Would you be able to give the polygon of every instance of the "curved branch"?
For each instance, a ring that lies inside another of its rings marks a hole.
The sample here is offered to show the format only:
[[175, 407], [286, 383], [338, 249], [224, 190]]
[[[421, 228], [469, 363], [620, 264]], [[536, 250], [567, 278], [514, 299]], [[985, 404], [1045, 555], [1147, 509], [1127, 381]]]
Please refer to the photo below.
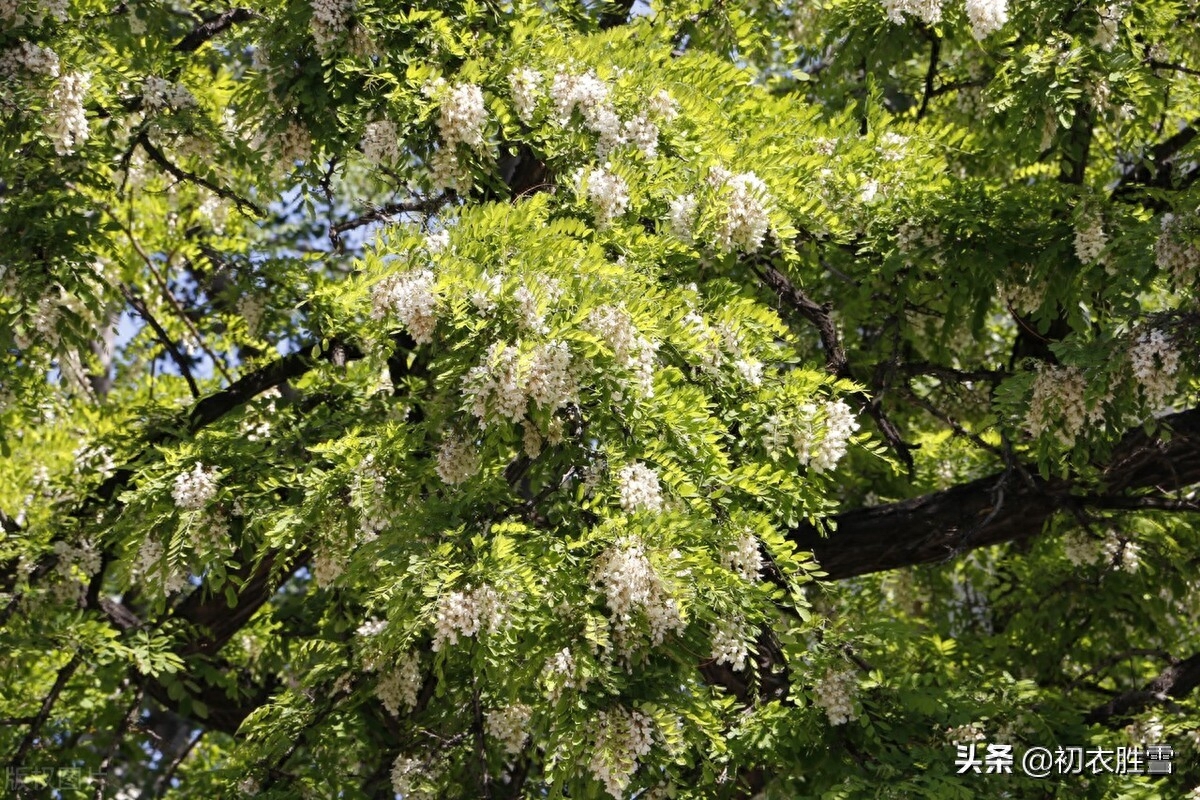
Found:
[[174, 46], [174, 50], [178, 52], [194, 52], [211, 39], [236, 24], [247, 21], [257, 16], [254, 12], [246, 8], [235, 8], [226, 11], [215, 17], [199, 24]]
[[1122, 720], [1154, 705], [1169, 703], [1173, 699], [1181, 699], [1200, 686], [1200, 653], [1169, 666], [1143, 688], [1121, 694], [1104, 704], [1092, 709], [1084, 719], [1088, 724], [1102, 724], [1110, 727]]
[[[1079, 481], [1072, 479], [1044, 479], [1032, 474], [1027, 481], [1008, 481], [1006, 471], [927, 495], [895, 503], [845, 512], [833, 518], [835, 532], [826, 539], [814, 527], [806, 525], [792, 530], [788, 537], [804, 550], [812, 551], [831, 581], [892, 569], [945, 561], [971, 549], [1035, 537], [1054, 513], [1071, 504], [1111, 508], [1126, 502], [1132, 507], [1174, 510], [1165, 498], [1139, 499], [1139, 493], [1152, 489], [1160, 496], [1200, 482], [1200, 407], [1162, 418], [1160, 424], [1172, 430], [1170, 441], [1157, 440], [1138, 429], [1126, 434], [1101, 474], [1102, 494], [1073, 495]], [[1006, 484], [1002, 503], [995, 488]]]

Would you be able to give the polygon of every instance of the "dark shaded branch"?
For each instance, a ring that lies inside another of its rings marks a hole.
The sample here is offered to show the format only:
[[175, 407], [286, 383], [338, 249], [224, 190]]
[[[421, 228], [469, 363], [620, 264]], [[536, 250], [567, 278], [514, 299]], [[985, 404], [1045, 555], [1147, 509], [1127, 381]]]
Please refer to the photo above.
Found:
[[220, 186], [199, 175], [186, 170], [176, 165], [168, 159], [162, 151], [150, 141], [145, 131], [142, 131], [134, 141], [140, 146], [155, 163], [178, 180], [193, 183], [203, 187], [217, 195], [234, 203], [242, 213], [252, 216], [261, 218], [265, 216], [265, 212], [255, 204], [231, 191]]
[[347, 232], [375, 222], [390, 222], [392, 217], [399, 214], [414, 213], [433, 213], [448, 203], [452, 197], [450, 193], [444, 192], [434, 197], [398, 203], [391, 203], [372, 210], [355, 218], [330, 226], [329, 237], [335, 246], [339, 244], [341, 235]]
[[934, 94], [934, 84], [937, 72], [938, 61], [940, 56], [940, 40], [936, 34], [931, 32], [931, 50], [928, 68], [925, 76], [923, 97], [917, 115], [918, 120], [923, 119], [927, 111], [930, 102]]
[[1176, 64], [1165, 62], [1158, 60], [1152, 59], [1148, 62], [1151, 69], [1162, 70], [1169, 70], [1195, 76], [1200, 76], [1200, 69], [1194, 69], [1182, 64]]
[[[139, 716], [139, 711], [144, 694], [145, 678], [138, 681], [134, 697], [123, 715], [107, 751], [99, 766], [100, 775], [92, 800], [102, 800], [108, 780], [110, 766], [121, 744], [133, 723]], [[129, 685], [127, 680], [123, 689]]]
[[1101, 724], [1112, 727], [1119, 726], [1122, 720], [1152, 706], [1169, 703], [1173, 699], [1181, 699], [1200, 686], [1200, 652], [1165, 669], [1152, 681], [1141, 689], [1120, 694], [1110, 701], [1091, 710], [1085, 717], [1085, 722], [1092, 724]]
[[121, 290], [126, 300], [134, 309], [150, 326], [159, 341], [169, 354], [187, 383], [193, 398], [199, 398], [200, 392], [190, 369], [190, 365], [176, 344], [158, 322], [142, 299], [135, 295], [128, 286], [122, 285]]
[[[1088, 504], [1089, 498], [1100, 498], [1097, 507], [1114, 506], [1122, 495], [1131, 495], [1129, 503], [1138, 509], [1152, 503], [1167, 505], [1166, 498], [1151, 500], [1141, 493], [1153, 490], [1161, 495], [1200, 483], [1200, 409], [1192, 409], [1158, 420], [1172, 434], [1169, 441], [1156, 440], [1138, 428], [1126, 434], [1102, 469], [1100, 493], [1074, 494], [1077, 482], [1071, 478], [1045, 479], [1033, 474], [1023, 481], [1011, 481], [1009, 470], [934, 493], [891, 504], [845, 512], [832, 519], [836, 530], [826, 539], [811, 525], [793, 529], [788, 537], [802, 549], [812, 551], [831, 580], [922, 564], [941, 562], [977, 547], [1024, 540], [1039, 535], [1045, 522], [1061, 509]], [[997, 487], [1005, 487], [1003, 503], [997, 503]]]
[[254, 12], [246, 8], [235, 8], [226, 11], [215, 17], [199, 24], [174, 46], [174, 50], [178, 52], [193, 52], [201, 47], [205, 43], [234, 25], [247, 21], [256, 16]]
[[77, 651], [68, 662], [58, 672], [55, 682], [43, 701], [33, 720], [29, 730], [21, 742], [9, 765], [11, 771], [15, 772], [21, 769], [25, 759], [37, 740], [41, 730], [67, 683], [81, 664], [83, 660]]

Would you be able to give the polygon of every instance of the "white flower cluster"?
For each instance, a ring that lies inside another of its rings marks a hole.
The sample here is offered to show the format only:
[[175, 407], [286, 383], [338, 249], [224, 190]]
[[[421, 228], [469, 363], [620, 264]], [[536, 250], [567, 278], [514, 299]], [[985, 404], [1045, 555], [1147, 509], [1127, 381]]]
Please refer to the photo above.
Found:
[[527, 124], [531, 124], [537, 107], [539, 90], [543, 77], [539, 71], [528, 68], [522, 68], [512, 72], [508, 78], [515, 110], [519, 118]]
[[1085, 217], [1077, 223], [1074, 240], [1075, 253], [1081, 262], [1085, 264], [1097, 263], [1107, 243], [1107, 237], [1104, 231], [1100, 219], [1093, 217]]
[[758, 581], [764, 562], [759, 546], [758, 539], [752, 531], [746, 529], [736, 540], [733, 548], [722, 553], [721, 560], [724, 567], [739, 574], [745, 580], [752, 583]]
[[542, 671], [542, 676], [548, 688], [547, 696], [552, 703], [557, 702], [563, 690], [578, 687], [575, 679], [576, 667], [576, 662], [569, 648], [565, 647], [547, 659]]
[[188, 585], [187, 577], [164, 560], [164, 548], [158, 540], [147, 538], [139, 548], [137, 573], [146, 579], [158, 581], [164, 594], [170, 595], [182, 590]]
[[390, 777], [394, 791], [405, 800], [423, 800], [432, 796], [424, 784], [425, 778], [423, 763], [419, 760], [400, 754], [394, 761]]
[[1075, 566], [1082, 566], [1095, 563], [1101, 556], [1101, 545], [1096, 539], [1081, 531], [1073, 531], [1066, 534], [1062, 540], [1065, 555], [1070, 563]]
[[1200, 273], [1200, 247], [1182, 241], [1179, 230], [1180, 224], [1175, 215], [1167, 213], [1163, 216], [1161, 231], [1156, 243], [1156, 265], [1163, 271], [1171, 275], [1178, 284], [1185, 285], [1188, 277]]
[[723, 619], [714, 625], [712, 631], [712, 645], [711, 656], [716, 664], [729, 664], [736, 671], [744, 671], [749, 650], [749, 642], [752, 638], [753, 630], [743, 619], [736, 618]]
[[311, 564], [311, 572], [318, 587], [325, 588], [331, 586], [344, 571], [345, 565], [343, 558], [343, 552], [337, 547], [326, 544], [321, 546], [315, 551]]
[[350, 505], [359, 512], [359, 525], [363, 541], [373, 540], [389, 523], [391, 515], [388, 502], [386, 477], [376, 464], [374, 455], [368, 453], [359, 464], [351, 484]]
[[597, 560], [593, 573], [593, 582], [603, 588], [607, 604], [612, 613], [613, 626], [618, 635], [624, 634], [635, 610], [640, 610], [646, 615], [653, 644], [661, 644], [668, 631], [682, 632], [684, 621], [676, 602], [669, 594], [665, 585], [649, 560], [644, 545], [639, 542], [626, 542], [607, 549]]
[[60, 61], [58, 56], [52, 49], [40, 46], [28, 41], [20, 41], [14, 46], [0, 53], [0, 75], [19, 77], [24, 73], [31, 75], [57, 78], [60, 73]]
[[439, 254], [449, 246], [450, 242], [450, 236], [449, 231], [443, 229], [428, 234], [424, 237], [423, 244], [424, 248], [431, 256]]
[[1137, 571], [1140, 565], [1140, 547], [1136, 542], [1119, 536], [1116, 532], [1109, 530], [1101, 544], [1101, 554], [1104, 562], [1120, 570], [1132, 573]]
[[585, 179], [583, 170], [577, 173], [575, 189], [577, 195], [581, 194], [585, 185], [587, 198], [591, 205], [598, 225], [602, 227], [607, 226], [614, 219], [624, 214], [628, 208], [630, 200], [628, 186], [625, 180], [609, 171], [610, 165], [605, 166], [588, 171]]
[[[84, 540], [77, 546], [73, 546], [64, 541], [56, 542], [54, 548], [56, 559], [55, 571], [62, 580], [51, 588], [54, 596], [59, 602], [74, 602], [86, 596], [87, 580], [99, 572], [102, 565], [102, 556], [91, 541]], [[83, 580], [77, 580], [72, 571], [77, 566], [84, 576]]]
[[[541, 292], [536, 292], [523, 283], [513, 294], [513, 298], [516, 302], [520, 316], [519, 323], [525, 329], [535, 333], [546, 334], [549, 330], [542, 308], [542, 298], [544, 297], [548, 305], [553, 305], [563, 296], [560, 284], [554, 278], [539, 277], [537, 285]], [[485, 307], [489, 302], [494, 306], [494, 302], [489, 294], [480, 300]], [[489, 290], [494, 287], [489, 283]], [[495, 290], [499, 291], [498, 285]]]
[[460, 436], [448, 436], [443, 440], [437, 455], [436, 472], [441, 480], [450, 485], [459, 485], [470, 479], [479, 469], [480, 461], [477, 449], [472, 442]]
[[444, 143], [451, 151], [460, 143], [472, 148], [482, 147], [484, 129], [488, 116], [481, 87], [473, 84], [455, 84], [444, 96], [441, 103], [438, 126]]
[[142, 105], [145, 111], [157, 111], [165, 109], [177, 110], [195, 105], [195, 99], [188, 89], [180, 84], [172, 82], [157, 76], [150, 76], [145, 79], [143, 84]]
[[642, 395], [648, 398], [653, 396], [653, 381], [658, 345], [640, 334], [627, 311], [619, 306], [603, 305], [590, 312], [585, 324], [586, 329], [603, 340], [613, 352], [615, 362], [620, 367], [631, 372]]
[[412, 710], [416, 707], [421, 686], [420, 662], [416, 653], [410, 652], [402, 655], [393, 669], [380, 679], [376, 687], [376, 694], [390, 715], [398, 716], [402, 709]]
[[942, 6], [940, 0], [882, 0], [885, 9], [889, 20], [895, 24], [904, 24], [906, 14], [917, 18], [926, 24], [932, 26], [940, 22], [942, 15]]
[[1024, 423], [1027, 431], [1034, 437], [1039, 437], [1048, 432], [1053, 432], [1064, 446], [1071, 447], [1087, 422], [1099, 422], [1103, 420], [1103, 410], [1101, 405], [1089, 411], [1085, 398], [1086, 380], [1078, 368], [1071, 366], [1051, 366], [1043, 363], [1039, 365]]
[[710, 169], [708, 183], [724, 195], [727, 206], [724, 217], [716, 231], [715, 245], [723, 252], [728, 252], [737, 247], [746, 252], [755, 252], [761, 247], [770, 226], [767, 208], [770, 202], [770, 194], [764, 182], [752, 172], [733, 174], [719, 167]]
[[473, 179], [467, 166], [459, 160], [457, 154], [449, 148], [443, 147], [434, 152], [429, 161], [430, 184], [434, 190], [445, 190], [466, 191], [471, 188]]
[[84, 110], [84, 105], [91, 77], [89, 73], [68, 73], [60, 78], [51, 95], [45, 118], [45, 131], [52, 140], [57, 154], [63, 156], [71, 154], [89, 139], [89, 129]]
[[823, 709], [832, 725], [840, 725], [855, 719], [856, 714], [853, 704], [853, 694], [857, 684], [853, 671], [848, 669], [840, 671], [830, 668], [814, 687], [814, 703]]
[[94, 473], [103, 479], [109, 477], [115, 472], [116, 464], [111, 451], [106, 445], [93, 445], [82, 444], [73, 452], [74, 462], [74, 471], [78, 474]]
[[630, 514], [643, 509], [656, 513], [662, 510], [663, 500], [657, 471], [640, 463], [636, 462], [623, 467], [618, 474], [620, 503], [624, 512]]
[[372, 317], [377, 320], [392, 314], [397, 318], [418, 344], [426, 344], [432, 341], [437, 322], [436, 309], [437, 305], [436, 278], [430, 269], [420, 269], [389, 276], [375, 285], [372, 291]]
[[499, 741], [504, 747], [506, 754], [517, 755], [522, 751], [529, 737], [528, 728], [533, 709], [523, 704], [513, 704], [500, 709], [491, 711], [486, 715], [484, 728], [487, 735]]
[[439, 651], [447, 644], [456, 645], [460, 636], [470, 638], [485, 629], [491, 632], [498, 630], [504, 619], [505, 611], [500, 595], [491, 587], [485, 584], [473, 589], [469, 586], [463, 591], [453, 591], [441, 596], [438, 602], [432, 648], [435, 652]]
[[507, 345], [497, 342], [491, 345], [482, 363], [469, 370], [464, 383], [464, 393], [472, 400], [471, 411], [485, 426], [500, 420], [518, 423], [524, 418], [530, 399], [546, 410], [554, 411], [573, 401], [579, 391], [577, 379], [571, 367], [569, 352], [564, 343], [554, 340], [539, 345], [523, 359], [517, 345]]
[[395, 123], [389, 120], [376, 120], [367, 124], [360, 143], [360, 147], [366, 160], [373, 165], [382, 166], [389, 166], [395, 164], [400, 155], [399, 136]]
[[307, 130], [300, 124], [293, 121], [279, 134], [276, 140], [276, 146], [279, 157], [279, 168], [288, 171], [297, 163], [303, 164], [310, 160], [312, 152], [311, 138]]
[[860, 427], [851, 408], [841, 399], [819, 405], [806, 403], [799, 406], [799, 420], [792, 425], [778, 415], [771, 415], [764, 427], [764, 446], [773, 459], [778, 458], [778, 452], [786, 438], [787, 433], [791, 432], [791, 442], [801, 464], [809, 466], [818, 474], [833, 470], [847, 451], [850, 438]]
[[668, 227], [673, 236], [685, 244], [690, 244], [693, 240], [693, 229], [696, 217], [697, 207], [697, 201], [694, 194], [689, 193], [678, 197], [670, 202], [668, 216]]
[[636, 710], [626, 712], [622, 709], [618, 711], [602, 711], [597, 714], [594, 751], [588, 767], [595, 779], [603, 784], [610, 795], [617, 800], [623, 799], [625, 790], [639, 766], [639, 759], [650, 753], [654, 743], [655, 725], [650, 717]]
[[1126, 12], [1126, 3], [1116, 3], [1100, 8], [1097, 28], [1092, 41], [1103, 50], [1109, 53], [1118, 38], [1120, 25]]
[[176, 506], [182, 510], [189, 511], [201, 509], [207, 505], [215, 497], [218, 490], [217, 473], [215, 468], [206, 469], [201, 463], [197, 463], [191, 471], [180, 473], [175, 479], [172, 494]]
[[1164, 740], [1165, 726], [1156, 714], [1147, 719], [1135, 721], [1124, 728], [1124, 732], [1132, 744], [1145, 748], [1149, 746], [1161, 744]]
[[1176, 389], [1180, 353], [1169, 337], [1160, 330], [1152, 329], [1141, 334], [1131, 348], [1129, 353], [1134, 376], [1140, 385], [1151, 410], [1156, 411], [1164, 406]]
[[575, 110], [579, 112], [586, 127], [598, 135], [597, 154], [603, 158], [613, 149], [625, 143], [633, 143], [648, 159], [657, 156], [659, 130], [656, 119], [671, 120], [678, 114], [677, 106], [667, 91], [661, 90], [649, 98], [646, 109], [623, 122], [611, 101], [609, 86], [592, 71], [577, 76], [561, 68], [551, 82], [550, 93], [556, 121], [561, 125], [568, 124]]
[[985, 741], [986, 734], [982, 726], [978, 723], [973, 722], [965, 725], [954, 727], [947, 727], [946, 732], [946, 742], [954, 744]]
[[238, 313], [246, 323], [248, 333], [253, 337], [257, 338], [260, 332], [266, 308], [266, 300], [261, 296], [256, 294], [249, 293], [239, 296], [236, 307]]
[[1008, 17], [1007, 0], [966, 0], [966, 12], [976, 40], [982, 40], [991, 34], [999, 30], [1007, 23]]
[[311, 0], [310, 31], [319, 54], [326, 56], [330, 54], [333, 46], [345, 32], [354, 8], [353, 0]]

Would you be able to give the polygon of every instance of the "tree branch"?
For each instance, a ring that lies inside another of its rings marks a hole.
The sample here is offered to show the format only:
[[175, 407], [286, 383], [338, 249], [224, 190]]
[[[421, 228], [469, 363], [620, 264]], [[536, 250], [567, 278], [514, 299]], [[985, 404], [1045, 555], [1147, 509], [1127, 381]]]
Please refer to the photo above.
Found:
[[135, 138], [135, 144], [140, 145], [150, 158], [163, 169], [180, 181], [190, 182], [201, 186], [223, 198], [227, 199], [234, 203], [243, 214], [260, 218], [265, 217], [265, 212], [255, 204], [231, 191], [216, 184], [201, 176], [183, 169], [171, 162], [159, 148], [152, 143], [144, 130]]
[[240, 7], [228, 10], [213, 18], [199, 24], [173, 47], [176, 52], [193, 52], [201, 47], [205, 43], [234, 25], [247, 21], [258, 15], [249, 9]]
[[1112, 727], [1124, 718], [1134, 715], [1151, 706], [1167, 703], [1172, 699], [1181, 699], [1200, 686], [1200, 652], [1165, 669], [1152, 681], [1141, 689], [1119, 695], [1110, 701], [1091, 710], [1085, 718], [1085, 722], [1092, 724], [1101, 724]]
[[1072, 494], [1078, 488], [1076, 479], [1045, 479], [1032, 474], [1027, 481], [1009, 482], [1003, 507], [996, 502], [995, 489], [1008, 479], [1006, 471], [930, 494], [891, 504], [845, 512], [832, 519], [836, 531], [825, 539], [814, 526], [804, 525], [792, 530], [788, 537], [802, 549], [813, 552], [831, 581], [892, 569], [945, 561], [969, 549], [1031, 538], [1039, 534], [1045, 522], [1068, 504], [1087, 504], [1090, 498], [1099, 498], [1098, 507], [1112, 507], [1122, 495], [1132, 495], [1128, 502], [1136, 508], [1154, 502], [1137, 495], [1149, 489], [1164, 493], [1200, 483], [1200, 407], [1172, 415], [1158, 421], [1173, 432], [1170, 441], [1156, 440], [1139, 429], [1127, 433], [1102, 471], [1100, 482], [1104, 488], [1103, 494]]

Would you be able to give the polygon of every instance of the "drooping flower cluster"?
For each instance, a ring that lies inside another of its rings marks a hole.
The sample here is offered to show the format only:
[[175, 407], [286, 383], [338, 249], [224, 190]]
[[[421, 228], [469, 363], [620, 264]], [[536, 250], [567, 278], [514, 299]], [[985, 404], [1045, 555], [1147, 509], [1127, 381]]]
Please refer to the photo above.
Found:
[[543, 667], [542, 677], [548, 688], [547, 696], [552, 703], [557, 702], [563, 690], [577, 687], [576, 677], [576, 662], [569, 648], [564, 647], [548, 659]]
[[398, 159], [400, 152], [398, 131], [394, 123], [389, 120], [377, 120], [367, 124], [360, 145], [361, 149], [366, 160], [373, 165], [386, 166], [393, 165]]
[[615, 361], [618, 366], [631, 372], [642, 395], [648, 398], [653, 396], [653, 379], [658, 345], [640, 334], [627, 311], [619, 306], [603, 305], [590, 312], [585, 324], [586, 329], [603, 340], [613, 352]]
[[1008, 19], [1007, 0], [966, 0], [966, 11], [975, 39], [982, 40], [1000, 29], [1006, 24]]
[[[54, 550], [56, 558], [55, 571], [62, 580], [53, 587], [54, 596], [61, 602], [75, 601], [85, 596], [88, 580], [99, 572], [102, 562], [102, 555], [92, 542], [88, 540], [81, 541], [77, 547], [60, 540], [55, 543]], [[75, 567], [82, 573], [82, 580], [78, 580], [74, 572]]]
[[470, 479], [479, 470], [480, 462], [478, 450], [473, 443], [460, 436], [448, 436], [443, 440], [437, 455], [436, 472], [441, 480], [450, 485], [458, 485]]
[[483, 143], [484, 128], [488, 117], [481, 88], [475, 84], [464, 83], [454, 85], [443, 97], [440, 108], [438, 123], [439, 132], [446, 147], [452, 150], [460, 143], [472, 148], [479, 148]]
[[515, 110], [519, 118], [527, 124], [531, 124], [537, 107], [539, 92], [543, 77], [539, 71], [528, 68], [521, 68], [512, 72], [508, 78]]
[[157, 76], [149, 76], [144, 80], [142, 100], [143, 109], [147, 111], [157, 111], [167, 109], [178, 110], [196, 105], [195, 99], [189, 90], [180, 84], [172, 82]]
[[1102, 408], [1097, 408], [1089, 411], [1085, 398], [1086, 386], [1085, 378], [1078, 368], [1071, 366], [1057, 366], [1040, 363], [1034, 382], [1030, 402], [1025, 418], [1025, 428], [1033, 437], [1039, 437], [1048, 432], [1053, 433], [1064, 446], [1071, 447], [1088, 420], [1097, 421], [1102, 420]]
[[1200, 247], [1182, 240], [1179, 221], [1172, 213], [1163, 215], [1160, 234], [1156, 242], [1156, 266], [1168, 274], [1181, 286], [1187, 285], [1188, 277], [1200, 275]]
[[662, 510], [663, 502], [657, 471], [640, 463], [635, 462], [624, 467], [618, 472], [618, 480], [620, 501], [623, 511], [628, 514], [644, 509], [656, 513]]
[[176, 506], [181, 510], [190, 511], [202, 509], [215, 497], [218, 490], [217, 472], [215, 468], [206, 469], [201, 463], [197, 463], [191, 471], [180, 473], [175, 479], [172, 494]]
[[420, 269], [396, 275], [391, 275], [378, 283], [372, 290], [372, 317], [379, 320], [391, 314], [397, 318], [418, 344], [431, 343], [437, 322], [436, 309], [437, 305], [436, 278], [431, 270]]
[[484, 584], [473, 589], [469, 586], [463, 591], [453, 591], [442, 595], [438, 600], [432, 648], [435, 652], [441, 650], [446, 644], [455, 645], [460, 637], [472, 638], [482, 630], [493, 632], [503, 623], [505, 612], [500, 595], [490, 586]]
[[779, 415], [772, 415], [765, 426], [764, 445], [773, 459], [777, 458], [779, 449], [791, 433], [791, 443], [801, 464], [807, 465], [818, 474], [833, 470], [847, 451], [850, 439], [860, 427], [852, 409], [841, 399], [820, 404], [806, 403], [799, 406], [799, 420], [789, 425], [787, 420]]
[[753, 628], [740, 618], [735, 617], [721, 620], [713, 626], [711, 656], [716, 664], [728, 664], [736, 671], [743, 671], [745, 667], [753, 632]]
[[187, 577], [181, 572], [166, 561], [164, 548], [161, 542], [152, 538], [146, 538], [139, 549], [136, 573], [148, 581], [152, 581], [158, 584], [164, 595], [169, 595], [182, 590], [188, 585]]
[[248, 333], [253, 337], [257, 338], [260, 333], [266, 307], [265, 299], [259, 295], [250, 293], [239, 296], [236, 306], [238, 313], [246, 323]]
[[381, 678], [376, 687], [376, 693], [386, 709], [392, 716], [398, 716], [402, 710], [411, 710], [416, 707], [421, 686], [420, 662], [416, 653], [410, 652], [400, 657], [393, 669]]
[[1101, 544], [1101, 554], [1104, 562], [1120, 570], [1132, 573], [1137, 571], [1140, 565], [1140, 547], [1136, 542], [1121, 536], [1117, 532], [1109, 530]]
[[1160, 409], [1175, 391], [1180, 354], [1171, 339], [1160, 330], [1154, 329], [1142, 333], [1130, 349], [1129, 355], [1134, 376], [1141, 387], [1147, 403], [1152, 411]]
[[932, 26], [940, 22], [942, 15], [942, 6], [940, 0], [882, 0], [885, 9], [889, 20], [895, 24], [905, 24], [905, 14], [918, 18], [926, 24]]
[[275, 144], [279, 160], [278, 168], [287, 171], [299, 163], [303, 164], [310, 160], [312, 151], [311, 138], [307, 130], [297, 122], [291, 121], [285, 129], [276, 137]]
[[723, 252], [728, 252], [737, 247], [746, 252], [755, 252], [761, 247], [770, 226], [767, 208], [770, 202], [770, 194], [764, 182], [752, 172], [732, 174], [718, 166], [710, 170], [708, 180], [710, 185], [722, 192], [727, 204], [725, 215], [715, 233], [715, 245]]
[[1082, 531], [1072, 531], [1063, 536], [1062, 543], [1065, 555], [1070, 563], [1075, 566], [1082, 566], [1095, 563], [1101, 556], [1101, 543], [1093, 537]]
[[628, 712], [622, 709], [611, 711], [601, 711], [597, 716], [595, 726], [595, 743], [589, 769], [594, 778], [605, 786], [606, 791], [617, 800], [625, 798], [625, 790], [639, 766], [639, 759], [650, 753], [654, 743], [655, 725], [651, 718], [636, 709]]
[[539, 345], [523, 359], [519, 347], [496, 342], [491, 345], [483, 361], [468, 372], [464, 384], [464, 392], [472, 401], [471, 412], [486, 426], [502, 419], [516, 424], [524, 418], [530, 399], [545, 410], [555, 411], [573, 401], [578, 393], [578, 381], [572, 369], [568, 350], [563, 342], [551, 341]]
[[577, 76], [560, 69], [555, 75], [551, 83], [550, 94], [557, 122], [561, 125], [568, 124], [574, 111], [578, 110], [586, 126], [600, 137], [596, 149], [602, 157], [622, 142], [622, 123], [610, 101], [608, 85], [591, 71]]
[[[602, 167], [590, 170], [586, 176], [586, 196], [593, 209], [597, 224], [602, 227], [607, 226], [614, 219], [625, 213], [630, 201], [628, 186], [624, 179], [610, 172], [610, 165], [606, 164]], [[583, 188], [583, 171], [577, 177], [575, 193], [579, 194]]]
[[1126, 12], [1126, 3], [1116, 3], [1100, 8], [1098, 16], [1098, 23], [1093, 42], [1103, 50], [1107, 52], [1111, 51], [1118, 38], [1120, 25]]
[[423, 245], [426, 251], [432, 256], [442, 252], [450, 243], [450, 232], [444, 229], [435, 232], [431, 232], [424, 237]]
[[853, 703], [853, 696], [857, 683], [853, 670], [848, 669], [840, 671], [830, 668], [814, 686], [814, 704], [823, 709], [832, 725], [842, 725], [856, 718], [856, 714]]
[[764, 562], [759, 546], [758, 539], [752, 531], [746, 529], [734, 543], [734, 547], [722, 553], [721, 560], [724, 567], [739, 574], [745, 580], [752, 583], [758, 581]]
[[56, 153], [61, 156], [69, 155], [77, 150], [89, 137], [89, 129], [84, 110], [84, 103], [90, 82], [90, 73], [67, 73], [59, 79], [51, 95], [45, 118], [45, 132], [53, 141]]
[[486, 715], [484, 728], [487, 735], [499, 741], [508, 755], [517, 755], [523, 750], [529, 737], [528, 727], [533, 712], [529, 706], [519, 703], [506, 706], [500, 709], [491, 711]]
[[390, 776], [394, 791], [406, 800], [423, 800], [432, 796], [425, 785], [425, 773], [422, 761], [401, 754], [395, 759]]
[[333, 46], [345, 32], [354, 8], [353, 0], [311, 0], [310, 31], [319, 53], [323, 56], [328, 56], [332, 51]]
[[651, 640], [655, 644], [661, 644], [668, 632], [681, 632], [685, 624], [676, 602], [647, 557], [645, 546], [639, 541], [620, 543], [608, 549], [598, 559], [593, 571], [593, 583], [602, 589], [611, 613], [612, 625], [619, 638], [626, 632], [635, 612], [639, 610], [644, 613], [649, 624]]
[[1081, 262], [1085, 264], [1091, 264], [1096, 263], [1107, 244], [1107, 237], [1104, 231], [1100, 219], [1093, 217], [1085, 217], [1077, 223], [1074, 240], [1075, 253]]
[[694, 194], [689, 193], [678, 197], [670, 202], [668, 216], [668, 227], [673, 236], [686, 244], [690, 244], [693, 240], [693, 228], [696, 220], [697, 202]]
[[41, 76], [55, 78], [59, 76], [60, 62], [58, 55], [51, 49], [26, 41], [21, 41], [12, 47], [0, 53], [0, 75], [16, 78], [28, 76]]

